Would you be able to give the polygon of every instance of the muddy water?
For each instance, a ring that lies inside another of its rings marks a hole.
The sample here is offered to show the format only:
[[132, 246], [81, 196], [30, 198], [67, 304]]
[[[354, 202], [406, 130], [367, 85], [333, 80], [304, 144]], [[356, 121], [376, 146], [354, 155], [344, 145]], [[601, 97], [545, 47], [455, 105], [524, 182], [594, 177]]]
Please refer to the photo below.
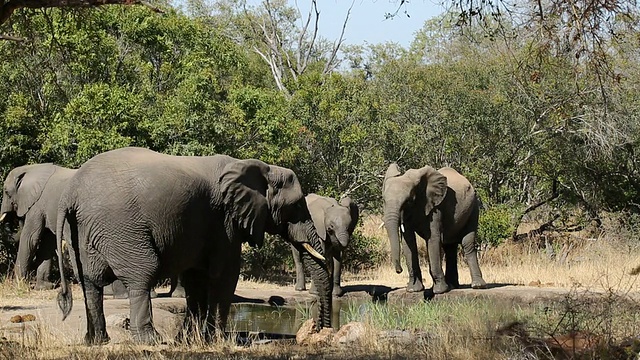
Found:
[[[262, 332], [276, 334], [283, 334], [294, 335], [305, 320], [311, 316], [315, 316], [317, 312], [317, 306], [314, 304], [298, 304], [294, 307], [284, 306], [273, 306], [261, 304], [252, 304], [241, 303], [232, 305], [229, 324], [232, 331], [243, 332]], [[344, 313], [349, 306], [354, 307], [354, 301], [348, 301], [334, 300], [333, 304], [332, 327], [338, 329], [341, 324], [340, 322], [341, 314], [344, 319]], [[360, 302], [364, 303], [364, 301], [358, 301], [355, 305], [358, 306]]]

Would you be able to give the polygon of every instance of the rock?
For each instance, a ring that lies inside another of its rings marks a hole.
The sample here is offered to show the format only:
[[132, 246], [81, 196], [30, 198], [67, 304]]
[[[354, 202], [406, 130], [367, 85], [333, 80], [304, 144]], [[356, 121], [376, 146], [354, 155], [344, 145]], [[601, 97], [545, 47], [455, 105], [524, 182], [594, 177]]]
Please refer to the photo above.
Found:
[[10, 317], [10, 322], [13, 323], [22, 323], [23, 321], [22, 316], [18, 315], [17, 315]]
[[353, 322], [343, 325], [333, 338], [333, 344], [345, 344], [352, 343], [360, 341], [364, 338], [366, 331], [364, 324], [360, 322]]
[[31, 314], [27, 314], [22, 316], [22, 321], [24, 322], [35, 321], [36, 319], [35, 315]]
[[130, 325], [130, 320], [127, 314], [121, 313], [117, 314], [112, 314], [106, 317], [105, 320], [107, 326], [111, 326], [125, 329], [129, 329]]
[[296, 342], [301, 345], [308, 345], [312, 346], [319, 345], [325, 345], [330, 343], [336, 330], [332, 328], [324, 328], [318, 332], [315, 332], [315, 319], [310, 319], [304, 322], [296, 334]]
[[304, 322], [297, 332], [296, 335], [296, 342], [299, 344], [304, 344], [314, 332], [315, 322], [316, 321], [312, 318]]
[[528, 286], [537, 287], [541, 286], [541, 281], [539, 280], [535, 280], [537, 281], [531, 281], [528, 285]]

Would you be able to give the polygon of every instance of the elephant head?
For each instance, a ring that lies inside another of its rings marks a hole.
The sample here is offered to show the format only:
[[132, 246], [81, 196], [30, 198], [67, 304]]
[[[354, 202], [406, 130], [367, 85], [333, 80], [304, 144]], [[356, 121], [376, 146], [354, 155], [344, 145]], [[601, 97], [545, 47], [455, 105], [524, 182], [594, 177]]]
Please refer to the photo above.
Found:
[[257, 160], [241, 160], [227, 165], [220, 179], [221, 187], [229, 213], [235, 225], [244, 235], [252, 246], [259, 246], [263, 243], [264, 231], [274, 235], [279, 235], [305, 253], [305, 263], [309, 268], [321, 296], [318, 326], [330, 328], [332, 284], [322, 254], [322, 242], [317, 232], [306, 204], [300, 183], [292, 170], [267, 164]]
[[2, 203], [0, 207], [0, 222], [13, 212], [18, 218], [23, 218], [29, 210], [40, 198], [47, 182], [55, 171], [55, 167], [51, 164], [36, 164], [17, 167], [9, 172], [4, 182]]
[[350, 237], [355, 229], [359, 215], [359, 210], [356, 204], [348, 197], [343, 197], [338, 203], [330, 206], [317, 214], [311, 213], [319, 236], [332, 246], [338, 249], [345, 249], [349, 242]]
[[447, 178], [429, 165], [419, 169], [409, 169], [402, 175], [396, 163], [392, 163], [386, 173], [383, 186], [384, 212], [384, 224], [390, 240], [392, 260], [397, 273], [401, 273], [402, 269], [400, 261], [401, 251], [399, 231], [404, 231], [404, 221], [415, 216], [412, 212], [419, 211], [422, 216], [428, 216], [444, 199], [447, 193]]

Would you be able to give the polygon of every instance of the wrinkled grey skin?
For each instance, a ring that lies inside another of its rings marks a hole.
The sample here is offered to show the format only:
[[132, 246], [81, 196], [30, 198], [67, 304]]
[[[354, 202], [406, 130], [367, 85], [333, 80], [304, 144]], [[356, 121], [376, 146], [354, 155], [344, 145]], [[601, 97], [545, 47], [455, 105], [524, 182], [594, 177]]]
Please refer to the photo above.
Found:
[[[427, 241], [430, 271], [434, 283], [433, 290], [437, 295], [459, 286], [457, 267], [457, 246], [461, 243], [471, 274], [473, 288], [482, 288], [486, 287], [478, 262], [475, 242], [478, 223], [480, 203], [473, 187], [467, 179], [455, 170], [447, 167], [437, 170], [428, 166], [418, 169], [411, 169], [402, 174], [397, 165], [393, 162], [387, 170], [383, 187], [384, 209], [384, 223], [391, 243], [391, 255], [397, 274], [402, 272], [400, 261], [400, 231], [404, 239], [402, 244], [409, 273], [408, 292], [424, 290], [419, 264], [415, 233]], [[443, 249], [445, 254], [447, 274], [443, 273], [441, 261]]]
[[[348, 197], [344, 197], [339, 202], [332, 198], [320, 196], [316, 194], [308, 194], [305, 199], [318, 234], [323, 241], [324, 253], [327, 260], [327, 264], [332, 274], [333, 284], [333, 296], [343, 296], [343, 290], [340, 285], [341, 272], [342, 268], [342, 254], [348, 245], [359, 218], [359, 211], [357, 205]], [[295, 288], [298, 292], [306, 290], [305, 275], [300, 253], [296, 247], [292, 246], [292, 251], [296, 269], [296, 283]], [[311, 292], [316, 292], [312, 287]]]
[[54, 284], [49, 281], [53, 258], [56, 250], [55, 235], [58, 201], [64, 187], [69, 180], [77, 171], [47, 163], [21, 166], [10, 171], [4, 182], [2, 203], [0, 207], [0, 217], [19, 219], [20, 229], [18, 252], [14, 271], [17, 279], [26, 279], [30, 269], [36, 268], [36, 281], [35, 290], [54, 288]]
[[[254, 246], [261, 246], [265, 232], [279, 234], [299, 247], [306, 243], [321, 252], [321, 242], [315, 230], [296, 176], [291, 170], [268, 165], [258, 160], [239, 160], [223, 155], [200, 157], [166, 155], [140, 148], [122, 148], [97, 155], [85, 163], [70, 181], [60, 199], [57, 246], [62, 247], [62, 228], [67, 221], [70, 228], [70, 243], [74, 250], [85, 301], [87, 321], [86, 344], [100, 344], [108, 341], [103, 308], [103, 287], [120, 278], [129, 291], [131, 334], [136, 342], [155, 343], [161, 339], [153, 326], [150, 291], [159, 279], [180, 276], [186, 293], [188, 315], [185, 320], [183, 338], [190, 339], [193, 332], [201, 329], [206, 339], [211, 339], [216, 329], [224, 331], [233, 295], [239, 277], [242, 241]], [[331, 285], [325, 265], [305, 252], [305, 262], [320, 289], [319, 327], [329, 327], [331, 311]], [[70, 289], [63, 276], [58, 301], [65, 319], [73, 304]]]

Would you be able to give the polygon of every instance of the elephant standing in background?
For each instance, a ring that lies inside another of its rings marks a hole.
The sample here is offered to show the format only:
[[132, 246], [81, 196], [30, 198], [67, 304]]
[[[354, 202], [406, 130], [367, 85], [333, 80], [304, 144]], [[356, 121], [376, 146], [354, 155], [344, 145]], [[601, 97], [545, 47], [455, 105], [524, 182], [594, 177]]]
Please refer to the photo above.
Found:
[[[386, 173], [383, 186], [384, 212], [384, 222], [391, 245], [391, 255], [397, 274], [402, 272], [400, 261], [400, 242], [399, 229], [404, 239], [403, 248], [409, 273], [408, 292], [424, 290], [416, 242], [416, 233], [427, 241], [430, 271], [434, 283], [433, 288], [434, 293], [439, 294], [459, 286], [457, 266], [457, 246], [461, 243], [471, 274], [473, 288], [482, 288], [486, 287], [478, 262], [475, 242], [478, 224], [480, 203], [473, 187], [467, 179], [455, 170], [447, 167], [437, 170], [429, 166], [418, 169], [411, 169], [402, 174], [397, 165], [392, 162]], [[446, 265], [446, 274], [442, 270], [442, 250], [444, 250]]]
[[36, 289], [51, 289], [55, 285], [49, 281], [52, 262], [56, 250], [55, 233], [59, 199], [64, 187], [76, 171], [48, 163], [20, 166], [10, 171], [6, 178], [4, 183], [2, 203], [0, 209], [0, 221], [6, 218], [17, 218], [20, 224], [20, 230], [17, 260], [15, 264], [15, 274], [17, 279], [25, 279], [31, 267], [36, 267]]
[[[324, 254], [327, 259], [327, 264], [332, 274], [333, 284], [333, 296], [343, 296], [343, 291], [340, 285], [341, 272], [342, 268], [342, 254], [344, 250], [348, 245], [359, 218], [359, 211], [357, 205], [348, 197], [344, 197], [339, 202], [332, 198], [320, 196], [315, 194], [308, 194], [305, 199], [318, 234], [323, 241]], [[296, 282], [295, 289], [299, 291], [306, 290], [305, 275], [300, 252], [292, 245], [292, 251], [296, 269]], [[310, 291], [315, 292], [315, 288]]]
[[[216, 329], [224, 331], [240, 270], [242, 243], [246, 241], [253, 246], [261, 246], [265, 232], [280, 235], [304, 252], [304, 260], [319, 290], [318, 327], [330, 327], [332, 285], [321, 252], [321, 241], [316, 232], [296, 175], [289, 169], [269, 165], [257, 160], [240, 160], [223, 155], [201, 157], [164, 155], [144, 148], [122, 148], [100, 154], [87, 161], [69, 182], [60, 200], [57, 228], [57, 247], [61, 249], [64, 223], [68, 223], [70, 230], [69, 239], [74, 251], [85, 301], [87, 321], [86, 344], [100, 344], [108, 341], [103, 306], [103, 287], [119, 278], [129, 291], [131, 334], [136, 342], [154, 343], [160, 338], [153, 326], [150, 291], [159, 279], [179, 276], [186, 293], [187, 311], [184, 327], [187, 336], [196, 331], [203, 331], [206, 339], [210, 339]], [[71, 311], [72, 295], [63, 275], [58, 301], [64, 319]]]

